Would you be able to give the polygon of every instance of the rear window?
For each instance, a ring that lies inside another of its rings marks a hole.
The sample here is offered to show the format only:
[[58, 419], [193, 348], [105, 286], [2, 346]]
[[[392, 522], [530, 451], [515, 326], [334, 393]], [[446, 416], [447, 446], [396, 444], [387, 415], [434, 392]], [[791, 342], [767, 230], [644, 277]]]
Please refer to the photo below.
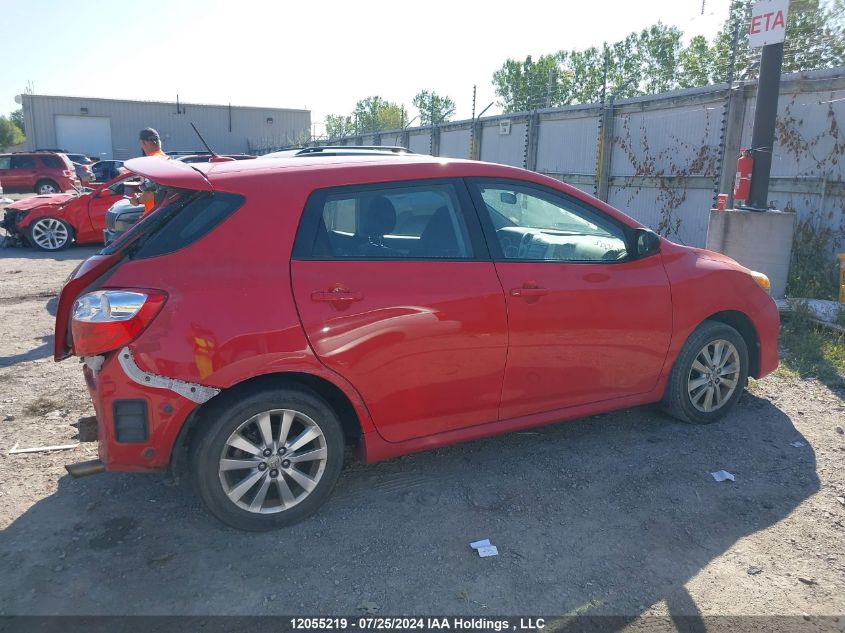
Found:
[[39, 158], [45, 167], [52, 168], [56, 168], [60, 169], [64, 167], [64, 164], [61, 159], [57, 156], [43, 156]]
[[133, 259], [139, 259], [153, 257], [177, 251], [197, 241], [209, 233], [239, 208], [245, 200], [241, 195], [226, 193], [199, 192], [186, 190], [168, 190], [165, 195], [163, 206], [144, 218], [102, 251], [99, 254], [107, 255], [120, 251], [131, 244], [135, 245]]

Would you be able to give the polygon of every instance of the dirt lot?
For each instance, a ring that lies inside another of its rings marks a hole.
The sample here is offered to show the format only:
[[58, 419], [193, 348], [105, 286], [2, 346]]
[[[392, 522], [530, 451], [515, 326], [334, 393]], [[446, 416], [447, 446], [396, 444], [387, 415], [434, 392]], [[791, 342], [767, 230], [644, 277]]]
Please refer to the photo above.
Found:
[[[199, 506], [188, 485], [168, 486], [157, 476], [109, 474], [71, 481], [62, 465], [96, 457], [96, 443], [84, 442], [71, 451], [10, 456], [9, 448], [75, 443], [77, 419], [93, 414], [77, 362], [53, 363], [51, 356], [55, 295], [69, 271], [94, 249], [75, 249], [53, 256], [22, 249], [0, 249], [0, 561], [0, 614], [220, 614], [327, 613], [508, 614], [843, 614], [845, 603], [845, 395], [814, 382], [771, 377], [751, 385], [736, 411], [723, 422], [706, 428], [682, 425], [649, 408], [629, 410], [402, 458], [372, 466], [349, 463], [330, 502], [313, 518], [288, 530], [267, 534], [243, 534], [222, 527]], [[479, 559], [468, 547], [469, 541], [488, 537], [500, 549], [498, 557]], [[723, 469], [735, 474], [736, 482], [716, 483], [709, 473]]]

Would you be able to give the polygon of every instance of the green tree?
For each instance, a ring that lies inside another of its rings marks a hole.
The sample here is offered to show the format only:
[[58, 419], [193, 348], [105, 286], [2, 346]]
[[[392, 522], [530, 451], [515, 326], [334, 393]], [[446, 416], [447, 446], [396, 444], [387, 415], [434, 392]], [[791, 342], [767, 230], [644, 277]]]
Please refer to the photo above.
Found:
[[23, 112], [22, 108], [18, 108], [18, 109], [11, 112], [10, 117], [11, 122], [15, 124], [20, 130], [22, 134], [26, 133], [25, 129]]
[[704, 86], [709, 84], [716, 71], [716, 49], [709, 45], [705, 37], [701, 36], [694, 36], [688, 46], [682, 50], [679, 56], [679, 62], [680, 70], [678, 80], [680, 88]]
[[419, 111], [420, 125], [427, 125], [442, 123], [451, 119], [455, 112], [455, 103], [449, 96], [441, 96], [433, 91], [423, 90], [413, 98], [412, 103]]
[[565, 87], [572, 82], [565, 80], [566, 69], [560, 63], [566, 54], [562, 52], [557, 54], [543, 55], [535, 62], [530, 55], [523, 61], [508, 59], [499, 70], [494, 72], [493, 79], [496, 95], [500, 97], [500, 103], [506, 112], [528, 111], [536, 108], [560, 106], [570, 102]]
[[667, 26], [659, 22], [642, 31], [636, 40], [635, 52], [640, 69], [642, 84], [638, 87], [646, 94], [654, 94], [678, 88], [678, 69], [682, 46], [681, 42], [682, 32], [675, 27]]
[[[735, 70], [735, 78], [756, 78], [759, 51], [748, 48], [748, 30], [753, 0], [732, 0], [724, 27], [710, 44], [704, 36], [693, 37], [685, 48], [682, 43], [683, 33], [678, 28], [658, 23], [601, 48], [591, 47], [582, 51], [572, 50], [543, 55], [536, 59], [529, 55], [524, 61], [509, 59], [493, 75], [494, 88], [505, 112], [527, 111], [540, 107], [600, 101], [607, 71], [605, 96], [619, 99], [726, 81], [734, 34], [734, 24], [738, 25]], [[791, 0], [787, 24], [783, 72], [796, 72], [845, 65], [845, 0]]]
[[600, 100], [605, 80], [605, 67], [607, 63], [607, 86], [606, 97], [622, 98], [665, 91], [678, 87], [677, 71], [682, 53], [682, 32], [676, 28], [658, 23], [638, 33], [631, 33], [625, 38], [601, 49], [591, 47], [582, 51], [572, 50], [543, 55], [535, 61], [530, 55], [523, 61], [509, 59], [493, 74], [493, 84], [506, 112], [523, 111], [541, 107], [553, 107], [575, 103], [595, 102]]
[[356, 133], [367, 133], [403, 128], [406, 117], [404, 108], [394, 103], [387, 101], [379, 96], [371, 96], [357, 102], [353, 114]]
[[0, 148], [4, 148], [22, 143], [25, 139], [25, 138], [22, 132], [10, 119], [5, 116], [0, 116]]
[[338, 115], [328, 114], [325, 119], [326, 133], [329, 138], [341, 138], [355, 134], [355, 129], [352, 117], [344, 115]]

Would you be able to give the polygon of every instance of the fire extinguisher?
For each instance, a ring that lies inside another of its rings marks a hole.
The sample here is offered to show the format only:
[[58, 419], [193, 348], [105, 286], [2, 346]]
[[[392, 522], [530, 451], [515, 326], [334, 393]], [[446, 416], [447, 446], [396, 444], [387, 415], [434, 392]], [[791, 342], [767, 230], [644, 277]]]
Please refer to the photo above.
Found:
[[753, 158], [750, 151], [742, 148], [737, 163], [737, 167], [734, 192], [734, 206], [743, 206], [748, 199], [750, 194], [751, 178], [753, 166]]

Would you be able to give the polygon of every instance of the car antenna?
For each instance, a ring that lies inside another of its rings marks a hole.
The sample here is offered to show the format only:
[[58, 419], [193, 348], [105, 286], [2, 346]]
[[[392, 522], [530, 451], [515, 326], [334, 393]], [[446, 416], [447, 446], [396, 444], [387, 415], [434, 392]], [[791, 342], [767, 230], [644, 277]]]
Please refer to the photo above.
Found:
[[219, 155], [214, 152], [202, 136], [193, 122], [189, 122], [191, 126], [201, 141], [208, 151], [211, 156], [209, 162], [225, 162], [234, 161], [235, 159], [228, 157], [224, 157]]

